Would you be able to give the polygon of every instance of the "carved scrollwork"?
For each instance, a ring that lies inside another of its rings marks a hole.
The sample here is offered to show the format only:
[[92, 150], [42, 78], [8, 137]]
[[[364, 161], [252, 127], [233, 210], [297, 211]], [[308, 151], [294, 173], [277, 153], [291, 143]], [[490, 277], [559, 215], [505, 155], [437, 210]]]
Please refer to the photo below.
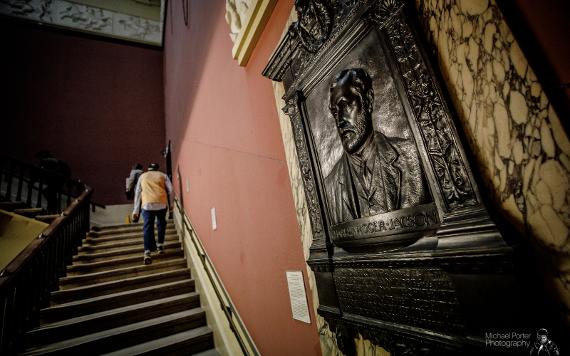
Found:
[[309, 52], [314, 53], [319, 50], [325, 41], [329, 38], [332, 28], [332, 18], [330, 8], [321, 0], [295, 0], [295, 7], [299, 20], [293, 24], [294, 33], [298, 36], [304, 48]]
[[404, 5], [402, 0], [384, 0], [382, 1], [377, 1], [375, 6], [371, 7], [371, 11], [368, 12], [368, 19], [377, 24], [382, 24], [386, 22], [391, 16], [398, 12], [403, 5]]
[[[398, 67], [403, 79], [403, 83], [422, 136], [428, 152], [428, 156], [441, 191], [446, 208], [450, 211], [479, 204], [464, 163], [452, 128], [453, 124], [450, 117], [445, 109], [441, 95], [435, 87], [432, 79], [417, 47], [415, 39], [403, 15], [399, 13], [385, 28], [389, 44], [393, 51]], [[378, 21], [387, 19], [388, 13], [385, 8], [382, 12], [377, 12], [375, 16]], [[384, 3], [396, 3], [396, 0], [388, 0]]]
[[324, 231], [322, 219], [320, 211], [320, 206], [315, 183], [306, 141], [305, 142], [303, 124], [299, 113], [298, 102], [298, 98], [292, 97], [287, 100], [283, 111], [289, 116], [291, 120], [300, 168], [301, 173], [303, 180], [313, 235], [315, 239], [322, 239], [324, 242]]

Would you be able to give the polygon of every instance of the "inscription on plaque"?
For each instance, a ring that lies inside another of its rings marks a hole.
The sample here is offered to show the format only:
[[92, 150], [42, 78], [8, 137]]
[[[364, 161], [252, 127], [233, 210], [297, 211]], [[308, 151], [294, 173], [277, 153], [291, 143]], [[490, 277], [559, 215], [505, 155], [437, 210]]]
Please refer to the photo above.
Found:
[[359, 268], [342, 268], [335, 272], [335, 281], [342, 311], [366, 317], [442, 331], [452, 331], [457, 332], [458, 328], [462, 328], [459, 317], [459, 303], [454, 294], [454, 288], [450, 279], [442, 270], [435, 268], [405, 268], [393, 269]]
[[438, 225], [439, 222], [438, 217], [437, 210], [433, 204], [427, 204], [416, 207], [404, 209], [392, 212], [376, 215], [368, 218], [358, 219], [348, 222], [336, 225], [331, 228], [332, 235], [334, 242], [340, 242], [348, 239], [352, 240], [408, 232], [426, 230]]

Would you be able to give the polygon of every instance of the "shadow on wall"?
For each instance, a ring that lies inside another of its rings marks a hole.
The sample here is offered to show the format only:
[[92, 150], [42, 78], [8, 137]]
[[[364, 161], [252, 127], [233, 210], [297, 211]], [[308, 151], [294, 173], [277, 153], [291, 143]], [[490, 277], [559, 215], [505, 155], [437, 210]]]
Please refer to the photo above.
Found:
[[[172, 127], [176, 127], [175, 136], [171, 138], [175, 144], [180, 143], [186, 131], [197, 94], [203, 79], [205, 65], [208, 60], [208, 53], [212, 42], [212, 38], [219, 21], [224, 21], [224, 2], [218, 1], [190, 1], [188, 5], [188, 25], [185, 24], [184, 18], [185, 10], [182, 6], [182, 2], [168, 2], [165, 30], [165, 52], [169, 53], [165, 58], [164, 66], [174, 69], [165, 73], [164, 81], [165, 91], [165, 107], [176, 108], [175, 117], [169, 117], [166, 121]], [[167, 77], [170, 72], [186, 74], [183, 76]], [[198, 37], [201, 41], [192, 41], [190, 37]], [[169, 92], [169, 88], [174, 88], [175, 92]], [[168, 103], [171, 99], [175, 103]], [[177, 157], [172, 160], [177, 162]], [[165, 85], [168, 81], [171, 85]], [[177, 44], [174, 48], [173, 43]]]

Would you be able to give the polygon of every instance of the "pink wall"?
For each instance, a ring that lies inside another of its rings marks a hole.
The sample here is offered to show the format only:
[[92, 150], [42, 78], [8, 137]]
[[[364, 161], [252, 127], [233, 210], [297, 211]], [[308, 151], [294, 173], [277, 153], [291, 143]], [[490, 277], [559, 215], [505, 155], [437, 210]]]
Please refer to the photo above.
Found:
[[[276, 108], [270, 81], [260, 75], [278, 41], [292, 7], [292, 0], [279, 1], [253, 55], [246, 68], [240, 67], [231, 56], [232, 43], [229, 36], [229, 28], [224, 19], [225, 1], [191, 1], [189, 26], [185, 27], [180, 2], [170, 2], [167, 15], [165, 57], [165, 91], [166, 137], [173, 142], [173, 167], [180, 170], [185, 208], [247, 327], [262, 354], [273, 355], [321, 355], [313, 311], [311, 325], [292, 320], [285, 274], [286, 270], [302, 270], [306, 277], [306, 266], [304, 262]], [[212, 231], [210, 223], [210, 210], [216, 207], [218, 230]], [[178, 188], [179, 182], [175, 176], [173, 184]], [[186, 193], [186, 178], [190, 191]]]
[[133, 164], [139, 161], [145, 165], [151, 161], [163, 162], [159, 151], [164, 147], [164, 111], [161, 50], [141, 47], [17, 22], [4, 20], [0, 22], [0, 40], [2, 44], [0, 97], [2, 116], [0, 131], [0, 148], [2, 152], [32, 162], [34, 154], [40, 150], [47, 149], [70, 164], [73, 178], [79, 178], [95, 188], [94, 201], [106, 204], [126, 203], [124, 196], [124, 179]]

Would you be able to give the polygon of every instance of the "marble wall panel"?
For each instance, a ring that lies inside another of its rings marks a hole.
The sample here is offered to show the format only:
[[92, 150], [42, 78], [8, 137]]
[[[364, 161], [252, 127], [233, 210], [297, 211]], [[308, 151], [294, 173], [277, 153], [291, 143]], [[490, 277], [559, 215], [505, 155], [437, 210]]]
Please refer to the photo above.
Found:
[[438, 63], [467, 138], [477, 161], [471, 164], [477, 165], [486, 186], [481, 189], [491, 193], [501, 212], [507, 218], [540, 249], [551, 257], [556, 270], [549, 278], [570, 322], [570, 142], [557, 115], [504, 19], [494, 0], [415, 0], [424, 32], [437, 56]]

